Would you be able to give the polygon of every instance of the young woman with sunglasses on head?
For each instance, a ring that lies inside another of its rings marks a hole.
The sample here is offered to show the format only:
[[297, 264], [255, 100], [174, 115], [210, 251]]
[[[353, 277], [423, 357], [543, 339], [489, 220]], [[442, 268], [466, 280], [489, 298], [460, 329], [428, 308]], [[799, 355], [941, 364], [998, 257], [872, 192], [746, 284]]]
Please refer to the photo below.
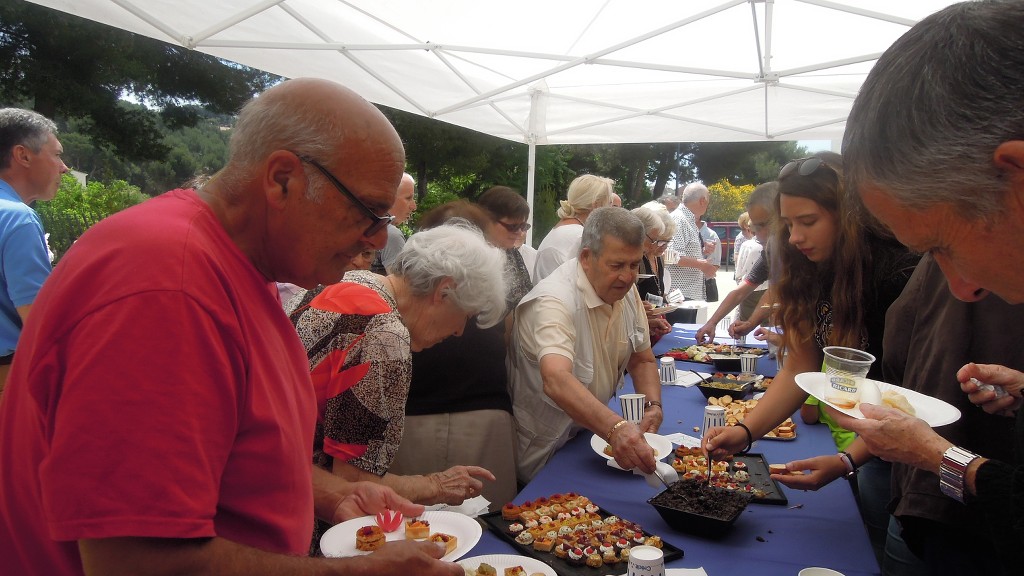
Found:
[[[787, 163], [780, 172], [774, 210], [780, 225], [774, 231], [780, 266], [772, 290], [780, 306], [778, 316], [787, 361], [755, 409], [737, 426], [711, 429], [705, 439], [705, 447], [715, 458], [743, 451], [799, 408], [808, 395], [795, 384], [795, 374], [821, 370], [825, 346], [835, 345], [866, 350], [876, 358], [867, 377], [881, 379], [882, 341], [886, 309], [900, 294], [919, 258], [893, 239], [860, 205], [856, 196], [846, 194], [843, 185], [842, 157], [835, 153], [823, 152]], [[813, 473], [803, 476], [779, 476], [775, 478], [787, 485], [814, 490], [872, 458], [865, 446], [858, 442], [837, 455], [789, 464], [795, 469], [811, 469]], [[881, 505], [882, 518], [872, 519], [861, 504], [874, 542], [883, 541], [888, 520], [883, 501]]]

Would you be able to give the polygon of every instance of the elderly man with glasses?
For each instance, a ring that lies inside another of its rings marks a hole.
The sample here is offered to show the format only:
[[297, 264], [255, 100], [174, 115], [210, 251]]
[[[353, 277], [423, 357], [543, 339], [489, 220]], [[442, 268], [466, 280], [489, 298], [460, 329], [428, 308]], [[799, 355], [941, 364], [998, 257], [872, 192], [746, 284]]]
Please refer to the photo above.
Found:
[[386, 553], [353, 559], [307, 558], [314, 515], [333, 523], [390, 508], [414, 515], [423, 511], [384, 486], [348, 482], [312, 466], [312, 442], [318, 398], [311, 381], [305, 352], [275, 293], [275, 279], [308, 287], [336, 282], [353, 257], [368, 248], [381, 248], [405, 158], [401, 141], [384, 116], [365, 100], [331, 81], [300, 79], [281, 83], [245, 105], [233, 130], [229, 163], [200, 189], [172, 191], [102, 221], [87, 232], [44, 286], [24, 332], [0, 413], [0, 556], [8, 573], [24, 575], [161, 574], [407, 573], [456, 576], [464, 572], [458, 565], [438, 561], [444, 548], [432, 543], [408, 541], [389, 545]]

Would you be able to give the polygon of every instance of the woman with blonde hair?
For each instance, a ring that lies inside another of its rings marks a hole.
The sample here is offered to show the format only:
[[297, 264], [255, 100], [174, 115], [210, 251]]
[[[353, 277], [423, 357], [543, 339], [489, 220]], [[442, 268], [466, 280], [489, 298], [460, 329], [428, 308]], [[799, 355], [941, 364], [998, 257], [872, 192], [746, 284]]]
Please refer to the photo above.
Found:
[[538, 282], [551, 273], [563, 263], [578, 256], [584, 223], [593, 209], [611, 205], [614, 183], [612, 179], [589, 174], [585, 174], [574, 179], [568, 188], [567, 199], [561, 201], [557, 214], [560, 220], [544, 239], [538, 249], [533, 281]]

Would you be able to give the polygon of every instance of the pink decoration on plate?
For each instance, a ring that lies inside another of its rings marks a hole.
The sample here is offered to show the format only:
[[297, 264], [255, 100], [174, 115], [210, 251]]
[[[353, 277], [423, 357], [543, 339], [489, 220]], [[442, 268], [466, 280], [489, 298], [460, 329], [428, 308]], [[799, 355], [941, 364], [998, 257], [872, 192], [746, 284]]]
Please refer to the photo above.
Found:
[[403, 514], [400, 512], [387, 509], [385, 511], [377, 513], [376, 518], [376, 522], [384, 532], [388, 533], [396, 531], [403, 524]]

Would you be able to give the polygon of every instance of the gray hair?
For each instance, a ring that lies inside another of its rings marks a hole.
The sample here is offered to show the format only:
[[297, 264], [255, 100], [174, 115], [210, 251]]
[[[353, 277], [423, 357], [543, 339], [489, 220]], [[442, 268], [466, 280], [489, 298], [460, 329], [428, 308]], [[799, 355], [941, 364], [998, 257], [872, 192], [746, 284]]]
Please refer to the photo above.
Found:
[[[260, 96], [250, 100], [241, 110], [230, 139], [228, 165], [236, 170], [225, 170], [222, 177], [234, 185], [226, 186], [227, 190], [235, 189], [239, 179], [247, 173], [249, 168], [256, 166], [276, 150], [289, 150], [299, 155], [316, 159], [328, 156], [335, 149], [337, 135], [344, 132], [335, 115], [323, 114], [319, 108], [311, 106], [296, 106], [293, 99]], [[307, 198], [317, 204], [322, 203], [324, 187], [328, 185], [322, 178], [309, 178], [310, 171], [316, 169], [303, 163], [309, 184], [307, 188]]]
[[589, 174], [585, 174], [578, 177], [571, 182], [567, 192], [567, 200], [560, 201], [560, 207], [557, 211], [558, 218], [572, 218], [581, 213], [589, 212], [596, 207], [609, 206], [614, 186], [614, 180], [607, 178]]
[[676, 226], [675, 222], [672, 218], [668, 207], [659, 201], [652, 201], [645, 203], [642, 207], [649, 209], [662, 220], [664, 229], [662, 235], [670, 237], [674, 235], [676, 230]]
[[705, 197], [709, 197], [710, 193], [707, 187], [702, 182], [691, 182], [684, 187], [681, 194], [681, 199], [684, 204], [689, 204], [697, 201]]
[[968, 218], [986, 218], [999, 211], [1009, 182], [993, 164], [993, 155], [998, 145], [1024, 136], [1024, 2], [964, 2], [937, 12], [915, 25], [882, 54], [866, 79], [849, 115], [842, 145], [849, 191], [858, 190], [865, 185], [878, 186], [907, 208], [922, 209], [939, 204], [951, 205]]
[[746, 204], [747, 211], [754, 207], [759, 206], [772, 213], [779, 186], [778, 181], [771, 181], [757, 186], [748, 198]]
[[404, 279], [415, 297], [430, 295], [444, 278], [451, 278], [456, 286], [448, 294], [459, 308], [469, 314], [479, 314], [477, 322], [480, 327], [487, 328], [495, 325], [503, 318], [505, 311], [505, 283], [503, 277], [505, 255], [498, 249], [489, 245], [476, 227], [458, 222], [451, 222], [411, 235], [388, 272]]
[[56, 135], [57, 127], [53, 121], [33, 111], [16, 108], [2, 108], [0, 112], [0, 170], [4, 170], [10, 167], [11, 153], [15, 146], [22, 145], [37, 153], [47, 141], [51, 134]]
[[641, 206], [630, 211], [639, 218], [644, 227], [645, 234], [651, 235], [657, 238], [664, 234], [664, 224], [662, 219], [653, 211], [645, 206]]
[[674, 210], [681, 202], [679, 197], [673, 193], [665, 193], [656, 201], [664, 206], [669, 210]]
[[632, 247], [642, 247], [645, 233], [644, 226], [640, 219], [629, 211], [619, 207], [603, 207], [595, 210], [591, 213], [585, 224], [581, 240], [581, 254], [583, 249], [589, 249], [596, 256], [600, 256], [603, 246], [604, 237], [609, 236], [615, 238]]

